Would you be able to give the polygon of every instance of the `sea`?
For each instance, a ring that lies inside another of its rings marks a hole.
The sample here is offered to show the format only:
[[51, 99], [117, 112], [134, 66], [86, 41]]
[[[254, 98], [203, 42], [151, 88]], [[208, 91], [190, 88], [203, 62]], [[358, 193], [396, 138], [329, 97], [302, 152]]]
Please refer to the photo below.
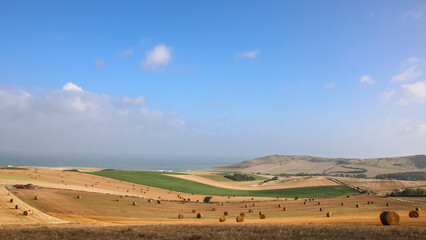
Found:
[[224, 165], [236, 163], [251, 159], [246, 157], [226, 156], [160, 156], [132, 155], [80, 154], [24, 153], [0, 153], [0, 166], [31, 166], [54, 167], [88, 167], [108, 169], [135, 170], [162, 171], [187, 171], [204, 169], [220, 165]]

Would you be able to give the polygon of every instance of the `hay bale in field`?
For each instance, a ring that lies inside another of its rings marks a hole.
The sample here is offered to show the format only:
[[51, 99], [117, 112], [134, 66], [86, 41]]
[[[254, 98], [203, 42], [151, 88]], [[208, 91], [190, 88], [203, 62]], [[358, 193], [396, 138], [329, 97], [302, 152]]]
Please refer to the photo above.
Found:
[[248, 208], [248, 204], [245, 204], [244, 207], [247, 208]]
[[196, 213], [196, 210], [194, 209], [193, 208], [192, 213]]
[[255, 203], [253, 203], [252, 206], [255, 206]]
[[241, 212], [239, 215], [243, 217], [245, 217], [245, 213]]
[[23, 215], [28, 216], [32, 214], [30, 212], [26, 210], [26, 211], [23, 212]]
[[116, 202], [119, 202], [119, 198], [118, 199], [117, 197]]
[[148, 199], [148, 202], [151, 203], [153, 201], [150, 199]]
[[304, 205], [307, 205], [306, 201], [305, 203], [304, 201]]
[[387, 201], [386, 206], [390, 206], [390, 203], [388, 202]]
[[202, 218], [202, 214], [200, 213], [198, 213], [196, 217], [198, 218]]
[[286, 211], [287, 210], [285, 206], [283, 209], [283, 211]]
[[390, 211], [385, 211], [380, 214], [380, 219], [383, 225], [398, 225], [400, 220], [399, 216], [396, 212]]
[[318, 210], [322, 212], [322, 211], [325, 209], [321, 208]]
[[261, 216], [260, 214], [260, 219], [265, 219], [266, 218], [264, 214], [262, 214]]
[[419, 213], [416, 211], [410, 211], [409, 213], [409, 217], [412, 218], [418, 218], [419, 217]]
[[332, 217], [332, 212], [327, 212], [326, 216], [328, 217]]
[[132, 205], [135, 206], [137, 205], [137, 202], [133, 202]]
[[15, 209], [20, 209], [21, 207], [19, 205], [15, 205]]
[[370, 204], [374, 204], [374, 202], [372, 201], [370, 201]]
[[346, 204], [343, 202], [341, 202], [340, 205], [343, 206]]
[[81, 199], [82, 198], [80, 194], [79, 196], [78, 194], [77, 199]]
[[264, 215], [264, 212], [263, 211], [259, 211], [259, 215]]
[[225, 216], [221, 216], [219, 219], [220, 222], [225, 222], [226, 221], [226, 217]]
[[318, 202], [318, 205], [321, 205], [321, 202]]
[[420, 207], [416, 207], [416, 211], [420, 211]]
[[281, 204], [278, 205], [279, 209], [280, 208], [284, 206]]
[[178, 214], [178, 219], [183, 219], [184, 217], [184, 215], [182, 214]]
[[13, 201], [14, 203], [14, 199], [10, 199], [11, 204]]
[[356, 204], [356, 208], [359, 208], [361, 206], [358, 204]]
[[212, 211], [216, 211], [216, 208], [213, 207], [211, 210]]
[[350, 198], [349, 194], [348, 196], [347, 194], [347, 198]]
[[236, 222], [243, 222], [244, 220], [244, 216], [240, 216], [242, 215], [239, 216], [236, 218]]
[[225, 216], [228, 216], [228, 212], [226, 210], [224, 213]]
[[224, 206], [224, 203], [222, 201], [221, 205]]
[[249, 209], [249, 213], [253, 213], [253, 209]]
[[253, 196], [251, 199], [252, 200], [254, 200]]
[[196, 203], [199, 203], [199, 200], [196, 200]]
[[36, 196], [35, 195], [34, 200], [39, 200], [39, 198], [40, 197]]
[[287, 198], [284, 200], [287, 201]]
[[157, 203], [160, 204], [162, 203], [161, 200], [157, 200]]

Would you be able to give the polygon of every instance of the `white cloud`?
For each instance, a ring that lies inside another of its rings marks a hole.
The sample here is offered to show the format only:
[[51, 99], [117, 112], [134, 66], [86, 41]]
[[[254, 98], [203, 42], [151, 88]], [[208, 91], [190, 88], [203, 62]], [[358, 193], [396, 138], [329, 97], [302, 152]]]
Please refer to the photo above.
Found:
[[76, 91], [83, 92], [82, 87], [76, 85], [70, 82], [66, 83], [62, 88], [62, 90], [67, 91]]
[[418, 19], [422, 19], [424, 14], [424, 6], [420, 5], [418, 5], [412, 9], [405, 12], [401, 15], [405, 18]]
[[105, 63], [103, 59], [97, 59], [99, 60], [94, 60], [94, 63], [97, 68], [103, 68], [105, 65]]
[[422, 75], [422, 71], [417, 68], [417, 66], [413, 66], [409, 68], [409, 69], [402, 73], [394, 76], [392, 77], [392, 81], [395, 82], [402, 82], [407, 81], [414, 80]]
[[398, 102], [399, 104], [404, 106], [405, 105], [412, 103], [421, 103], [426, 102], [426, 81], [421, 81], [411, 84], [406, 84], [401, 86], [400, 93], [401, 97]]
[[134, 54], [134, 49], [132, 48], [130, 48], [119, 52], [119, 56], [123, 57], [124, 58], [129, 57]]
[[213, 101], [209, 101], [205, 103], [204, 106], [207, 107], [212, 107], [217, 106], [224, 105], [224, 102], [222, 101], [215, 101], [217, 102]]
[[154, 148], [161, 153], [164, 140], [172, 138], [185, 129], [185, 122], [178, 118], [177, 112], [165, 111], [147, 108], [144, 96], [133, 97], [117, 97], [106, 94], [82, 91], [81, 87], [71, 83], [66, 83], [62, 90], [41, 90], [42, 94], [34, 94], [34, 96], [23, 90], [12, 90], [0, 88], [0, 150], [23, 151], [71, 152], [76, 153], [80, 151], [105, 152], [113, 151], [124, 152], [130, 151], [135, 152], [155, 151]]
[[370, 76], [369, 75], [365, 75], [361, 77], [360, 81], [361, 83], [365, 83], [371, 85], [375, 84], [376, 83], [374, 79]]
[[327, 84], [323, 87], [330, 89], [335, 87], [337, 85], [333, 82], [331, 82]]
[[242, 53], [237, 54], [237, 57], [242, 58], [247, 58], [252, 59], [256, 58], [259, 54], [261, 52], [257, 49], [251, 51], [247, 51]]
[[385, 102], [386, 102], [396, 95], [396, 90], [393, 90], [389, 91], [385, 91], [379, 94], [379, 97]]
[[420, 124], [418, 127], [418, 132], [422, 134], [426, 133], [426, 124]]
[[150, 51], [146, 52], [146, 57], [140, 62], [140, 66], [144, 68], [146, 70], [152, 70], [162, 66], [165, 67], [172, 59], [172, 52], [171, 54], [172, 48], [168, 47], [162, 44], [160, 44], [156, 46]]

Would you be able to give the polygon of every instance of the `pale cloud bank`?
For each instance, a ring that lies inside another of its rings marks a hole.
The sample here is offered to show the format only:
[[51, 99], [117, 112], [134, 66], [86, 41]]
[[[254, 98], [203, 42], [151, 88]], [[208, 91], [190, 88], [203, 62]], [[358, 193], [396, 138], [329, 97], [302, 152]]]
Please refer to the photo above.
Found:
[[385, 91], [379, 94], [379, 97], [385, 102], [389, 101], [390, 99], [396, 95], [396, 90], [392, 90], [390, 91]]
[[369, 75], [365, 75], [361, 77], [360, 82], [363, 83], [371, 85], [374, 85], [376, 83], [374, 79], [370, 76]]
[[334, 88], [336, 85], [334, 82], [329, 82], [331, 83], [326, 84], [324, 87], [328, 89]]
[[244, 58], [253, 59], [257, 57], [259, 55], [260, 51], [257, 49], [255, 49], [255, 50], [243, 52], [244, 53], [238, 53], [236, 56], [240, 58]]
[[126, 58], [132, 56], [134, 53], [134, 49], [132, 48], [130, 48], [119, 52], [119, 56], [124, 57], [122, 58]]
[[175, 137], [176, 133], [185, 129], [185, 122], [179, 118], [175, 111], [164, 111], [147, 107], [144, 96], [130, 97], [126, 96], [117, 97], [106, 94], [83, 91], [82, 87], [70, 82], [60, 89], [54, 90], [43, 90], [41, 94], [31, 94], [27, 91], [21, 90], [0, 89], [0, 150], [21, 151], [57, 151], [67, 152], [90, 151], [94, 152], [123, 151], [143, 152], [152, 149], [148, 145], [156, 141], [156, 147], [161, 146], [161, 139]]
[[417, 6], [409, 10], [404, 12], [402, 15], [403, 18], [408, 18], [418, 20], [418, 19], [422, 19], [424, 15], [425, 6], [423, 5], [417, 5]]
[[145, 59], [144, 59], [140, 62], [140, 66], [146, 70], [152, 70], [156, 69], [160, 67], [166, 67], [168, 64], [172, 59], [172, 48], [166, 46], [162, 44], [160, 44], [156, 46], [151, 50], [145, 53]]

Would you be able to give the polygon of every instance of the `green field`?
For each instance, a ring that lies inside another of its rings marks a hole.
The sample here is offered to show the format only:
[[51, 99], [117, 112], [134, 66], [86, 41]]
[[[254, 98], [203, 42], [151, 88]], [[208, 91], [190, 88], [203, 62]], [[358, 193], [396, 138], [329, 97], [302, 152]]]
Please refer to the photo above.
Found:
[[0, 179], [4, 179], [19, 180], [30, 181], [34, 181], [47, 182], [54, 183], [63, 184], [63, 183], [51, 181], [41, 179], [37, 179], [26, 177], [12, 175], [0, 174]]
[[18, 167], [7, 167], [4, 166], [0, 167], [0, 169], [5, 170], [27, 170], [29, 169]]
[[109, 170], [87, 173], [90, 174], [107, 177], [132, 183], [150, 186], [170, 190], [187, 193], [191, 193], [205, 195], [228, 196], [242, 196], [265, 197], [287, 197], [291, 198], [296, 197], [308, 198], [312, 197], [321, 197], [353, 195], [358, 194], [358, 192], [346, 186], [341, 185], [335, 186], [327, 186], [309, 187], [285, 189], [261, 190], [237, 190], [221, 188], [183, 179], [175, 178], [165, 174], [178, 174], [176, 173], [163, 172], [141, 171]]

